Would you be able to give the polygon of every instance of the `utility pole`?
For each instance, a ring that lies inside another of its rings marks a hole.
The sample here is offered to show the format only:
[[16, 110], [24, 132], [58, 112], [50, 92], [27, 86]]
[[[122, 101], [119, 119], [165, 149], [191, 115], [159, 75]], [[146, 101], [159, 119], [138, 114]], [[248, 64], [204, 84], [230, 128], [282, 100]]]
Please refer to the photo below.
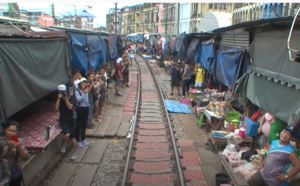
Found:
[[166, 13], [165, 26], [165, 33], [168, 34], [168, 28], [167, 30], [168, 24], [168, 18], [169, 20], [168, 15], [169, 17], [168, 13], [169, 9], [169, 5], [168, 3], [167, 7], [168, 5]]
[[56, 23], [55, 14], [55, 10], [54, 3], [52, 3], [52, 16], [54, 20], [54, 25]]
[[78, 27], [77, 26], [77, 8], [76, 4], [74, 5], [75, 9], [74, 22], [74, 28]]
[[114, 28], [114, 32], [116, 35], [117, 31], [117, 3], [115, 3], [115, 15]]
[[179, 34], [179, 30], [180, 16], [180, 3], [178, 3], [178, 14], [177, 27], [177, 34]]

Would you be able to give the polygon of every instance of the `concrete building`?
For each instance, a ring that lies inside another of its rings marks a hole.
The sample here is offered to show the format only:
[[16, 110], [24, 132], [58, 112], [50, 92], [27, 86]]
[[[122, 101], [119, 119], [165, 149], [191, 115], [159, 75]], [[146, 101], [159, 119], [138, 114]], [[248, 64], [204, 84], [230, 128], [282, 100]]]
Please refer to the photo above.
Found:
[[141, 27], [143, 28], [143, 32], [156, 33], [158, 33], [158, 26], [159, 18], [158, 14], [159, 10], [159, 3], [144, 3], [144, 8], [142, 14], [142, 18], [143, 16], [141, 23], [142, 24]]
[[175, 11], [179, 9], [177, 9], [177, 4], [175, 3], [163, 3], [163, 17], [160, 22], [162, 27], [162, 33], [167, 34], [175, 34], [177, 31], [175, 27]]
[[[116, 19], [115, 21], [115, 8], [111, 8], [110, 7], [109, 12], [106, 16], [106, 28], [108, 32], [113, 33], [115, 32], [115, 27], [114, 26], [117, 21]], [[117, 18], [119, 18], [121, 14], [120, 10], [117, 10], [116, 15], [117, 13]], [[118, 33], [117, 31], [119, 30], [116, 31]]]
[[[120, 23], [122, 20], [122, 13], [120, 9], [115, 10], [115, 8], [111, 8], [110, 7], [109, 12], [106, 16], [106, 28], [108, 32], [113, 33], [122, 33], [122, 25]], [[115, 29], [115, 23], [117, 27], [116, 28], [116, 32]], [[116, 17], [115, 15], [115, 11], [117, 15]]]
[[189, 32], [208, 32], [214, 29], [221, 27], [228, 26], [232, 24], [232, 13], [234, 5], [234, 3], [191, 3], [191, 12], [190, 25]]
[[69, 28], [84, 29], [92, 30], [94, 26], [94, 19], [96, 16], [91, 13], [87, 10], [83, 9], [84, 10], [79, 10], [77, 14], [77, 11], [75, 16], [75, 12], [71, 12], [67, 13], [61, 17], [55, 17], [55, 25], [58, 26]]
[[127, 13], [123, 13], [125, 11], [121, 12], [124, 14], [123, 18], [124, 20], [124, 33], [128, 34], [129, 33], [143, 32], [144, 26], [144, 18], [143, 11], [144, 13], [144, 7], [141, 3], [140, 5], [136, 5], [131, 7], [128, 7], [128, 9]]
[[299, 7], [299, 3], [236, 3], [233, 12], [233, 24], [235, 24], [248, 21], [252, 21], [262, 19], [277, 18], [281, 17], [294, 16], [296, 12]]
[[[162, 33], [169, 34], [175, 34], [184, 32], [189, 33], [199, 32], [203, 31], [205, 32], [207, 30], [200, 30], [201, 26], [205, 28], [208, 28], [209, 25], [216, 25], [213, 27], [209, 26], [210, 29], [217, 28], [223, 26], [227, 26], [231, 25], [232, 13], [234, 3], [163, 3], [163, 19], [161, 20], [163, 29]], [[213, 20], [216, 24], [211, 24]], [[205, 15], [207, 14], [209, 15], [206, 18]], [[179, 19], [179, 27], [178, 24], [178, 17]], [[178, 12], [178, 6], [179, 8], [179, 15]], [[202, 25], [200, 24], [202, 20]]]

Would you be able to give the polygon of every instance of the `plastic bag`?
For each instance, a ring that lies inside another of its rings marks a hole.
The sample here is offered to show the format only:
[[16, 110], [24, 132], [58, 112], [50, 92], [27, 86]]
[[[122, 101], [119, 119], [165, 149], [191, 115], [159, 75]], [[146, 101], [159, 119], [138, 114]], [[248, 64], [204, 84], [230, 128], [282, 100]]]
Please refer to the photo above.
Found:
[[255, 174], [258, 170], [252, 163], [246, 163], [238, 167], [233, 170], [235, 172], [240, 172], [244, 177], [247, 182], [251, 177], [251, 176]]
[[228, 162], [229, 160], [229, 158], [233, 152], [232, 153], [229, 149], [225, 148], [222, 153], [222, 155]]
[[253, 165], [257, 168], [259, 168], [259, 164], [260, 165], [262, 161], [262, 157], [259, 155], [253, 155], [250, 157], [250, 161], [251, 160]]
[[244, 160], [241, 160], [237, 153], [233, 153], [235, 154], [231, 154], [231, 156], [229, 158], [229, 165], [234, 168], [234, 167], [238, 167], [248, 162]]

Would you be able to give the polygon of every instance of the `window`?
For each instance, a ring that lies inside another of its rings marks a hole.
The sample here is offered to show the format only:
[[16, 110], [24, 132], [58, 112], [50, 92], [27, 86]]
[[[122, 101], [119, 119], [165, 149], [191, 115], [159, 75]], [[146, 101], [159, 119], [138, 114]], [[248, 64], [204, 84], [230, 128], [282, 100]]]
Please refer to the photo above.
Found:
[[221, 3], [215, 3], [214, 5], [214, 9], [217, 10], [221, 10]]
[[193, 3], [193, 10], [192, 15], [195, 16], [198, 14], [198, 3]]
[[222, 10], [226, 10], [227, 8], [227, 3], [221, 3], [221, 8]]
[[209, 3], [209, 9], [213, 9], [213, 3]]

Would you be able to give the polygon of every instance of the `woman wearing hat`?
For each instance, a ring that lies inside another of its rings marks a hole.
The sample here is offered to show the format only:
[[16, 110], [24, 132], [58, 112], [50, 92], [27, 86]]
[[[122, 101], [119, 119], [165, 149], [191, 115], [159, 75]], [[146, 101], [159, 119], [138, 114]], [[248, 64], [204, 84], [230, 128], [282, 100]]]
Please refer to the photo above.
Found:
[[89, 104], [88, 93], [90, 92], [91, 88], [92, 87], [87, 87], [87, 79], [85, 78], [81, 78], [78, 84], [78, 88], [75, 92], [75, 94], [77, 101], [77, 106], [79, 107], [77, 115], [76, 126], [76, 138], [78, 147], [82, 148], [84, 146], [88, 146], [90, 143], [85, 140], [85, 133], [87, 125], [89, 113]]
[[[290, 144], [290, 141], [292, 137], [292, 128], [288, 127], [285, 127], [280, 134], [280, 139], [272, 141], [268, 155], [262, 163], [261, 162], [260, 169], [247, 181], [250, 186], [270, 185], [271, 186], [288, 185], [287, 179], [292, 177], [300, 171], [300, 162], [293, 148]], [[292, 162], [294, 167], [291, 171], [287, 172], [287, 169]]]

